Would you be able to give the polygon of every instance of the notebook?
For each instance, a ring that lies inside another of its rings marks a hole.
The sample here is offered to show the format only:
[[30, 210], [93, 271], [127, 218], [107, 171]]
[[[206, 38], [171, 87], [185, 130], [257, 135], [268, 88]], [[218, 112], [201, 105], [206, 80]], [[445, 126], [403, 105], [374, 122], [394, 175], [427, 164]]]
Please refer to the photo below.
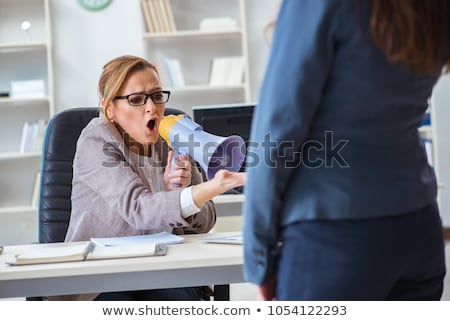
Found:
[[132, 244], [117, 246], [106, 247], [98, 246], [93, 241], [73, 244], [67, 244], [63, 246], [55, 247], [35, 248], [31, 248], [19, 253], [14, 256], [15, 260], [11, 262], [6, 263], [10, 265], [23, 265], [49, 263], [72, 262], [92, 260], [125, 258], [149, 256], [156, 256], [165, 255], [167, 250], [167, 246], [163, 244], [159, 244], [147, 242], [147, 243]]

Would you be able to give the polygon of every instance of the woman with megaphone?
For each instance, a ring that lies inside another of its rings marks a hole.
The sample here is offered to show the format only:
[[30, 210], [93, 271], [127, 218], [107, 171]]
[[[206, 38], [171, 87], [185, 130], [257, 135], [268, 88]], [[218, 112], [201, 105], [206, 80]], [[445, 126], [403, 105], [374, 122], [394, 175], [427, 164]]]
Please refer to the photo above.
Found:
[[[212, 179], [203, 182], [202, 176], [193, 159], [188, 156], [180, 156], [177, 162], [172, 164], [173, 153], [161, 139], [158, 130], [170, 92], [163, 89], [156, 67], [145, 59], [133, 56], [121, 56], [112, 60], [105, 65], [98, 84], [101, 108], [100, 116], [92, 120], [82, 132], [78, 141], [73, 167], [72, 211], [66, 241], [86, 241], [93, 237], [107, 237], [141, 235], [167, 231], [177, 234], [198, 233], [206, 233], [215, 225], [216, 214], [212, 198], [232, 188], [245, 185], [245, 173], [239, 173], [227, 170], [219, 170]], [[164, 289], [94, 294], [89, 297], [101, 300], [200, 300], [202, 296], [202, 287]]]

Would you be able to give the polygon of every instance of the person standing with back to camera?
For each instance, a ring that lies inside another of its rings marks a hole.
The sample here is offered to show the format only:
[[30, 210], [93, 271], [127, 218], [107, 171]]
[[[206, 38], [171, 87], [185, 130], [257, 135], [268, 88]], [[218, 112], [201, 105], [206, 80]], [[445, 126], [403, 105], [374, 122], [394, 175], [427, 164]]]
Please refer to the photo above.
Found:
[[[171, 92], [163, 90], [157, 70], [154, 65], [142, 58], [133, 56], [122, 56], [111, 60], [104, 67], [98, 85], [102, 108], [99, 117], [92, 120], [83, 130], [78, 140], [73, 167], [72, 209], [66, 241], [86, 241], [93, 237], [112, 237], [150, 234], [165, 231], [177, 234], [206, 233], [215, 225], [216, 215], [212, 198], [234, 187], [241, 186], [245, 183], [245, 174], [219, 170], [211, 180], [202, 183], [202, 177], [193, 160], [184, 155], [172, 166], [173, 153], [159, 137], [158, 128]], [[55, 297], [51, 299], [139, 300], [200, 300], [202, 296], [201, 287], [147, 290]]]
[[436, 177], [426, 158], [418, 130], [422, 123], [433, 88], [442, 72], [448, 72], [450, 60], [450, 3], [446, 0], [374, 0], [370, 1], [306, 0], [284, 0], [274, 28], [272, 49], [252, 127], [249, 152], [255, 164], [247, 164], [246, 200], [244, 204], [244, 272], [246, 281], [259, 285], [260, 295], [266, 300], [440, 300], [445, 272], [444, 242], [438, 206]]

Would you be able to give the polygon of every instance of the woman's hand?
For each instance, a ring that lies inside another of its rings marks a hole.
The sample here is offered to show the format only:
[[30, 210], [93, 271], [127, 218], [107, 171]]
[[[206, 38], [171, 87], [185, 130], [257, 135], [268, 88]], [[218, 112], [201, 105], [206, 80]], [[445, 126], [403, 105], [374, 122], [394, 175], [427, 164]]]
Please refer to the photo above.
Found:
[[169, 151], [167, 163], [164, 174], [164, 179], [166, 186], [169, 191], [184, 188], [192, 184], [191, 183], [192, 173], [191, 174], [192, 166], [189, 157], [183, 155], [179, 155], [177, 161], [173, 163], [174, 151]]
[[202, 183], [197, 185], [193, 185], [192, 189], [192, 193], [193, 199], [197, 207], [202, 207], [204, 203], [210, 200], [214, 197], [219, 195], [225, 192], [230, 189], [241, 186], [245, 185], [246, 181], [246, 173], [240, 172], [233, 172], [226, 170], [219, 170], [211, 180]]
[[238, 187], [245, 185], [246, 179], [246, 173], [240, 172], [233, 172], [226, 170], [219, 170], [215, 175], [213, 179], [217, 185], [218, 189], [218, 194], [221, 194], [233, 188]]
[[268, 279], [265, 283], [259, 286], [259, 293], [261, 297], [264, 301], [272, 301], [276, 300], [276, 288], [277, 282], [276, 277], [271, 277], [273, 278]]

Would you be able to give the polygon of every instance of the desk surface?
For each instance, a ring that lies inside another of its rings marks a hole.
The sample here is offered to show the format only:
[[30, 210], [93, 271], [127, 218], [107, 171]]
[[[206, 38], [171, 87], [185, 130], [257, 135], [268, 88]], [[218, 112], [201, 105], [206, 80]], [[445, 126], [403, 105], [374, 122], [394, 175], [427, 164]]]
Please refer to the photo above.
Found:
[[14, 246], [5, 246], [3, 253], [0, 257], [0, 297], [22, 297], [103, 292], [178, 287], [201, 285], [238, 283], [243, 282], [242, 269], [243, 259], [242, 246], [225, 244], [209, 244], [202, 241], [208, 237], [229, 235], [235, 233], [219, 233], [213, 234], [185, 235], [186, 243], [169, 245], [167, 255], [158, 257], [151, 257], [60, 263], [22, 266], [8, 266], [5, 262], [12, 261], [14, 255], [34, 247], [64, 246], [64, 243], [22, 245]]

